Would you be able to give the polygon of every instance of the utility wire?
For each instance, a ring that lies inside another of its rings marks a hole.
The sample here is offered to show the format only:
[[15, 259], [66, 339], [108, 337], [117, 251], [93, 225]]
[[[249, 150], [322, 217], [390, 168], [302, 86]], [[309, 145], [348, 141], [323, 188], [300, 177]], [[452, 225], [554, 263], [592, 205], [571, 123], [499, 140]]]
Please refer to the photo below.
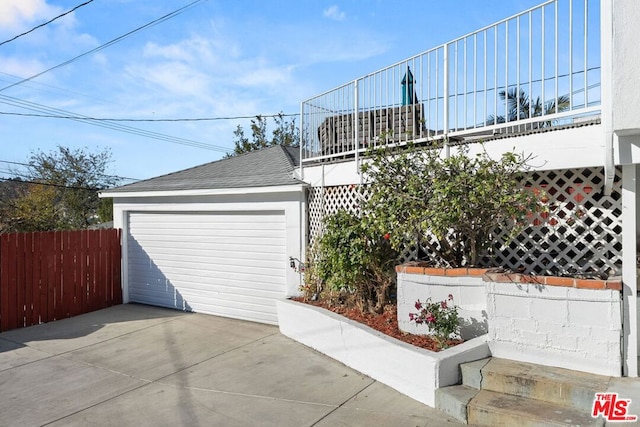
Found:
[[59, 109], [4, 95], [0, 95], [0, 103], [3, 103], [21, 108], [46, 114], [70, 116], [70, 120], [73, 120], [96, 126], [102, 127], [135, 135], [198, 148], [207, 149], [227, 153], [229, 148], [205, 143], [183, 138], [171, 136], [134, 127], [107, 121], [92, 121], [86, 116]]
[[0, 92], [4, 91], [10, 88], [24, 83], [34, 79], [46, 73], [74, 62], [83, 57], [97, 52], [117, 43], [139, 31], [156, 25], [170, 19], [207, 0], [195, 0], [188, 4], [148, 23], [111, 40], [108, 42], [68, 60], [45, 70], [29, 77], [23, 79], [10, 85], [0, 89]]
[[[65, 95], [72, 95], [81, 97], [85, 98], [102, 103], [106, 103], [115, 104], [114, 102], [108, 101], [103, 98], [101, 98], [83, 93], [40, 82], [36, 81], [32, 81], [24, 85], [39, 91], [44, 91], [54, 93], [62, 93]], [[12, 83], [16, 81], [22, 79], [22, 77], [0, 71], [0, 76], [4, 76], [8, 77], [7, 79], [0, 77], [0, 82]]]
[[49, 186], [68, 189], [84, 190], [91, 191], [96, 191], [103, 190], [100, 188], [80, 187], [63, 185], [61, 184], [49, 183], [39, 182], [28, 180], [19, 179], [11, 178], [4, 178], [0, 177], [0, 181], [10, 181], [14, 183], [34, 184], [37, 185]]
[[89, 0], [60, 15], [57, 16], [52, 19], [33, 28], [27, 31], [17, 35], [11, 39], [0, 42], [0, 46], [13, 41], [38, 29], [47, 25], [60, 18], [65, 16], [86, 5], [94, 1], [93, 0]]
[[[151, 119], [109, 118], [83, 117], [83, 120], [92, 121], [126, 122], [184, 122], [207, 121], [237, 120], [244, 119], [252, 119], [258, 117], [266, 118], [298, 116], [298, 113], [281, 114], [262, 114], [250, 116], [238, 116], [216, 117], [190, 118], [173, 118]], [[31, 117], [51, 118], [62, 119], [74, 119], [78, 116], [51, 115], [47, 114], [19, 113], [15, 112], [4, 112], [0, 111], [0, 115], [9, 115]]]
[[[116, 175], [102, 174], [97, 174], [95, 175], [106, 177], [115, 178], [125, 180], [134, 181], [138, 181], [141, 179], [125, 177]], [[0, 160], [0, 163], [10, 164], [22, 166], [31, 167], [32, 165], [27, 163], [11, 161], [4, 160]]]

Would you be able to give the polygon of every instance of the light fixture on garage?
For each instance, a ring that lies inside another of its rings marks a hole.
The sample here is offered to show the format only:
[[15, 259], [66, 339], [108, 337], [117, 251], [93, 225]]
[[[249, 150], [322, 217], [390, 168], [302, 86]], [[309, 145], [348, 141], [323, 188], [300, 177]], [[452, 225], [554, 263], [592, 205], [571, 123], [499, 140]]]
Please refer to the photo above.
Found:
[[289, 259], [290, 266], [294, 271], [302, 273], [305, 269], [304, 264], [302, 261], [297, 258], [290, 256]]

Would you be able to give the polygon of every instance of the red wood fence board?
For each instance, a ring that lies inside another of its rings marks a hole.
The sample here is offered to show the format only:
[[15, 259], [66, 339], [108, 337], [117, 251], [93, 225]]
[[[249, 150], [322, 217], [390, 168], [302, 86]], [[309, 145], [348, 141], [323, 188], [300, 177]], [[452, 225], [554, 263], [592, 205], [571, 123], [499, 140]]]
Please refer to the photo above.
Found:
[[7, 250], [16, 253], [15, 257], [9, 259], [8, 265], [7, 280], [9, 288], [8, 297], [5, 306], [7, 310], [7, 326], [10, 330], [18, 327], [17, 316], [18, 299], [17, 298], [17, 283], [16, 270], [17, 254], [16, 244], [17, 236], [8, 236]]
[[30, 233], [12, 233], [0, 235], [0, 331], [47, 322], [76, 315], [122, 303], [121, 276], [121, 230], [89, 230]]
[[23, 234], [24, 264], [25, 302], [25, 315], [24, 322], [25, 326], [34, 324], [33, 321], [33, 310], [34, 292], [32, 284], [33, 282], [33, 234], [29, 233]]
[[[10, 295], [9, 289], [10, 259], [9, 257], [4, 257], [0, 256], [0, 284], [3, 284], [0, 287], [0, 331], [10, 329], [9, 320], [9, 311], [8, 307], [11, 303], [9, 295]], [[6, 253], [10, 251], [10, 245], [9, 247], [10, 235], [0, 235], [0, 253]]]
[[[30, 234], [32, 252], [31, 253], [31, 259], [27, 261], [27, 265], [31, 264], [31, 272], [32, 304], [32, 308], [31, 325], [35, 325], [40, 323], [41, 292], [41, 269], [40, 258], [41, 254], [40, 249], [40, 240], [35, 238], [33, 234]], [[29, 286], [29, 282], [25, 285]]]

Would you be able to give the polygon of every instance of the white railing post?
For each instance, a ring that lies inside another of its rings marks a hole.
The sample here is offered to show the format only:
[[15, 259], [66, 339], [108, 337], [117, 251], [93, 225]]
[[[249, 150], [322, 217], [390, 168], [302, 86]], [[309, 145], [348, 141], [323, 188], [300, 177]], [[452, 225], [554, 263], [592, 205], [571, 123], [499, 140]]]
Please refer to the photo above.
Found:
[[358, 86], [358, 81], [357, 78], [354, 82], [354, 118], [353, 122], [354, 130], [353, 129], [354, 136], [355, 158], [356, 173], [358, 174], [360, 173], [359, 160], [359, 134], [358, 130], [359, 126], [358, 119], [359, 121], [358, 106], [359, 100], [358, 91], [359, 87]]
[[450, 154], [450, 149], [448, 141], [449, 125], [449, 101], [448, 97], [449, 93], [449, 44], [444, 44], [443, 69], [443, 132], [444, 140], [445, 156], [448, 158]]
[[300, 180], [304, 180], [304, 146], [305, 142], [303, 138], [304, 138], [304, 101], [300, 105], [300, 125], [299, 129], [300, 161]]

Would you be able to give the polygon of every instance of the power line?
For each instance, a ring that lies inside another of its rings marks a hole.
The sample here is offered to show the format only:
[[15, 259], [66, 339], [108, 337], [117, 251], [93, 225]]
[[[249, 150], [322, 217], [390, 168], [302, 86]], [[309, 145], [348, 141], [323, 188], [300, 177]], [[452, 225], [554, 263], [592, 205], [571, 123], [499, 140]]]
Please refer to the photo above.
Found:
[[0, 181], [10, 181], [14, 183], [34, 184], [37, 185], [49, 186], [68, 189], [84, 190], [91, 191], [96, 191], [103, 190], [100, 188], [81, 187], [62, 185], [63, 184], [47, 183], [21, 179], [9, 178], [4, 178], [0, 177]]
[[45, 114], [70, 116], [70, 120], [81, 122], [122, 132], [135, 135], [193, 147], [212, 150], [227, 153], [229, 148], [205, 143], [183, 138], [168, 135], [108, 121], [92, 121], [86, 116], [28, 101], [22, 100], [4, 95], [0, 95], [0, 103], [4, 103], [13, 106]]
[[[78, 96], [100, 102], [101, 103], [107, 103], [115, 104], [114, 102], [108, 101], [102, 98], [71, 90], [37, 81], [32, 81], [28, 83], [28, 86], [36, 90], [40, 91], [44, 91], [54, 93], [62, 93], [66, 95], [72, 94], [70, 95]], [[0, 76], [5, 76], [10, 79], [0, 78], [1, 82], [11, 83], [23, 78], [15, 75], [0, 71]]]
[[92, 2], [94, 0], [90, 0], [83, 3], [64, 13], [53, 18], [48, 21], [37, 26], [27, 31], [17, 35], [9, 40], [6, 40], [0, 43], [0, 46], [15, 40], [18, 38], [28, 34], [38, 29], [47, 25], [60, 18], [65, 16], [86, 5]]
[[[110, 118], [83, 117], [83, 120], [92, 121], [126, 122], [186, 122], [209, 121], [235, 120], [246, 119], [252, 119], [258, 117], [266, 118], [298, 116], [298, 113], [284, 113], [280, 114], [264, 114], [249, 116], [237, 116], [215, 117], [191, 118], [173, 118], [151, 119]], [[0, 112], [1, 115], [9, 115], [31, 117], [66, 119], [74, 119], [78, 116], [51, 115], [47, 114], [20, 113], [12, 112]]]
[[[116, 175], [102, 174], [97, 174], [95, 175], [106, 177], [115, 178], [123, 180], [135, 181], [139, 181], [141, 179], [125, 177]], [[16, 165], [30, 167], [33, 165], [27, 163], [11, 161], [4, 160], [0, 160], [0, 163], [3, 163]], [[15, 173], [13, 172], [4, 172], [7, 173]], [[20, 174], [15, 174], [18, 175]]]
[[108, 42], [68, 60], [45, 70], [29, 77], [21, 80], [10, 85], [0, 89], [0, 92], [4, 91], [10, 88], [27, 82], [55, 69], [65, 66], [85, 56], [95, 53], [121, 41], [139, 31], [153, 26], [170, 19], [207, 0], [195, 0], [188, 4], [148, 23], [111, 40]]

